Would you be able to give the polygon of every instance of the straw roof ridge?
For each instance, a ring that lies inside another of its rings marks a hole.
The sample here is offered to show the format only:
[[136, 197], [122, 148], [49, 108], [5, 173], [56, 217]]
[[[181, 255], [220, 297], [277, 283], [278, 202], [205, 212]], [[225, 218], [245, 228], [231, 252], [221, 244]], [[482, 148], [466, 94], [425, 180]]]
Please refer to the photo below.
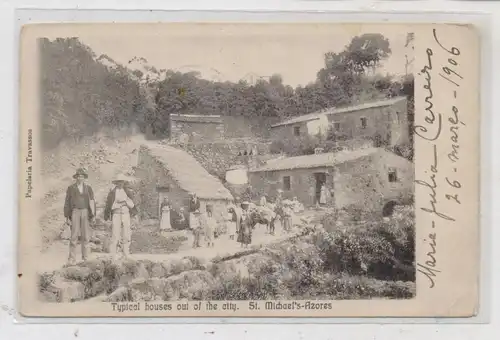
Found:
[[185, 151], [169, 146], [159, 144], [155, 145], [149, 144], [150, 145], [143, 144], [142, 147], [147, 150], [152, 157], [159, 161], [161, 165], [169, 174], [172, 179], [184, 190], [196, 193], [199, 198], [210, 199], [217, 199], [232, 200], [233, 198], [228, 189], [224, 187], [219, 179], [212, 175], [191, 155]]

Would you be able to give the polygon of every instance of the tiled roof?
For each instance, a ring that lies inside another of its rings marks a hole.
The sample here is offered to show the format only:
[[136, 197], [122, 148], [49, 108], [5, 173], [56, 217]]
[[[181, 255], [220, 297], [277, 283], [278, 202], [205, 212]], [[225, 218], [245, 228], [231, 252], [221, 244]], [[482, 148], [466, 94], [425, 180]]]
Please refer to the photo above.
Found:
[[207, 172], [205, 168], [192, 156], [185, 151], [169, 146], [151, 143], [141, 145], [141, 152], [147, 152], [153, 157], [160, 161], [164, 168], [168, 171], [170, 176], [176, 181], [181, 188], [187, 191], [196, 193], [199, 198], [206, 199], [221, 199], [232, 200], [233, 198], [228, 189], [224, 187], [219, 179]]
[[406, 100], [406, 97], [400, 97], [402, 96], [388, 99], [381, 100], [373, 102], [369, 102], [357, 105], [340, 108], [332, 108], [319, 111], [313, 113], [300, 116], [281, 122], [272, 126], [275, 127], [297, 123], [310, 121], [318, 119], [323, 115], [332, 115], [342, 113], [354, 112], [369, 109], [380, 107], [384, 107], [393, 105], [403, 100]]
[[256, 169], [249, 171], [252, 172], [276, 171], [281, 170], [303, 169], [321, 167], [332, 167], [336, 165], [355, 160], [367, 156], [371, 155], [384, 149], [369, 147], [371, 148], [364, 148], [351, 151], [344, 151], [333, 153], [325, 153], [292, 157], [282, 158], [270, 160], [264, 165]]
[[211, 123], [222, 124], [223, 120], [221, 116], [217, 115], [189, 115], [171, 114], [170, 116], [171, 120], [175, 121], [186, 122], [207, 123]]

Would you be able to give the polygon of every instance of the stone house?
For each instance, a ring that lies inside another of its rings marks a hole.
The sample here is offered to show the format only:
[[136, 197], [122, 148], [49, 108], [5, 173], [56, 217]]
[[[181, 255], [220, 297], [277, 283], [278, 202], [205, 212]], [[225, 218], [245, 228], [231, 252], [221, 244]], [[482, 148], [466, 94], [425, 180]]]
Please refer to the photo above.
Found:
[[319, 134], [326, 136], [330, 130], [341, 140], [366, 139], [372, 140], [375, 147], [379, 147], [383, 145], [392, 146], [405, 145], [409, 143], [409, 124], [407, 114], [407, 97], [398, 97], [342, 108], [332, 108], [309, 114], [300, 116], [272, 125], [271, 130], [272, 136], [279, 140], [286, 140], [308, 136], [315, 136]]
[[190, 115], [170, 114], [170, 139], [182, 142], [199, 142], [219, 140], [224, 138], [225, 126], [222, 117], [218, 115]]
[[202, 212], [206, 210], [206, 204], [212, 204], [214, 217], [219, 221], [225, 219], [227, 212], [227, 207], [233, 200], [231, 193], [224, 187], [219, 179], [209, 174], [195, 159], [185, 151], [165, 145], [149, 143], [141, 145], [138, 157], [138, 164], [135, 171], [135, 175], [139, 182], [137, 186], [139, 193], [140, 210], [144, 218], [159, 218], [160, 212], [160, 205], [165, 196], [169, 199], [174, 210], [179, 211], [182, 206], [185, 210], [187, 218], [187, 209], [189, 202], [189, 193], [194, 192], [200, 200]]
[[319, 200], [322, 186], [325, 185], [329, 194], [325, 206], [340, 209], [354, 206], [366, 211], [382, 212], [386, 204], [401, 203], [413, 200], [414, 190], [414, 165], [406, 159], [384, 149], [371, 147], [352, 151], [347, 151], [281, 158], [268, 161], [266, 165], [249, 171], [249, 180], [253, 193], [260, 196], [265, 195], [273, 201], [279, 188], [283, 191], [283, 197], [289, 199], [295, 197], [306, 206], [313, 206]]

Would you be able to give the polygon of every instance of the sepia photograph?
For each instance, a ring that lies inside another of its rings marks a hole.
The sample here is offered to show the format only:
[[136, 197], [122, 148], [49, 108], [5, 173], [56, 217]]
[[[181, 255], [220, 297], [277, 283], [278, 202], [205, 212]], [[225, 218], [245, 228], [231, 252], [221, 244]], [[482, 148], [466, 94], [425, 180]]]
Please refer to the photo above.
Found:
[[[425, 164], [416, 167], [417, 139], [434, 129], [416, 121], [415, 78], [427, 74], [430, 89], [431, 56], [439, 54], [421, 47], [419, 65], [415, 45], [420, 29], [413, 25], [309, 25], [221, 24], [161, 25], [89, 24], [32, 26], [30, 62], [33, 92], [30, 100], [38, 103], [21, 122], [28, 145], [23, 161], [21, 199], [37, 206], [32, 211], [21, 206], [21, 215], [30, 215], [21, 226], [21, 238], [32, 242], [19, 250], [26, 254], [25, 268], [31, 268], [29, 304], [34, 314], [135, 316], [202, 315], [268, 316], [286, 312], [319, 315], [343, 314], [335, 307], [339, 302], [369, 300], [357, 311], [345, 310], [345, 314], [376, 314], [378, 301], [408, 302], [400, 313], [407, 314], [423, 290], [438, 285], [440, 272], [447, 281], [444, 255], [438, 255], [436, 234], [425, 231], [424, 241], [417, 241], [418, 213], [440, 219], [431, 226], [458, 220], [450, 214], [464, 207], [440, 208], [439, 202], [451, 196], [460, 204], [464, 194], [437, 193], [437, 160], [458, 161], [466, 147], [438, 152], [435, 145], [424, 153], [435, 161], [428, 172]], [[442, 85], [433, 93], [420, 95], [422, 122], [432, 125], [428, 103]], [[464, 75], [445, 71], [450, 82], [457, 83]], [[421, 262], [417, 257], [417, 244], [425, 243]], [[425, 39], [433, 39], [432, 29], [426, 29]], [[418, 188], [425, 191], [418, 207]], [[429, 304], [420, 313], [433, 309]], [[443, 127], [449, 120], [443, 116]]]

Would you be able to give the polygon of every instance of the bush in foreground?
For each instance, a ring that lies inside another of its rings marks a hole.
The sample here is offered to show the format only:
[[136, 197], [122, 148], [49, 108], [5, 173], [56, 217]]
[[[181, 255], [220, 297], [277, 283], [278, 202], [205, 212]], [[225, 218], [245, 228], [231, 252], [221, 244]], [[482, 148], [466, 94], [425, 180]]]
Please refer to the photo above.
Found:
[[356, 275], [363, 274], [368, 274], [379, 279], [411, 281], [415, 281], [415, 239], [414, 210], [413, 206], [398, 207], [391, 218], [373, 222], [353, 223], [347, 226], [341, 226], [329, 225], [336, 221], [328, 216], [324, 219], [325, 229], [332, 231], [322, 231], [314, 235], [314, 242], [320, 248], [325, 260], [325, 264], [331, 271], [340, 272], [345, 272]]

